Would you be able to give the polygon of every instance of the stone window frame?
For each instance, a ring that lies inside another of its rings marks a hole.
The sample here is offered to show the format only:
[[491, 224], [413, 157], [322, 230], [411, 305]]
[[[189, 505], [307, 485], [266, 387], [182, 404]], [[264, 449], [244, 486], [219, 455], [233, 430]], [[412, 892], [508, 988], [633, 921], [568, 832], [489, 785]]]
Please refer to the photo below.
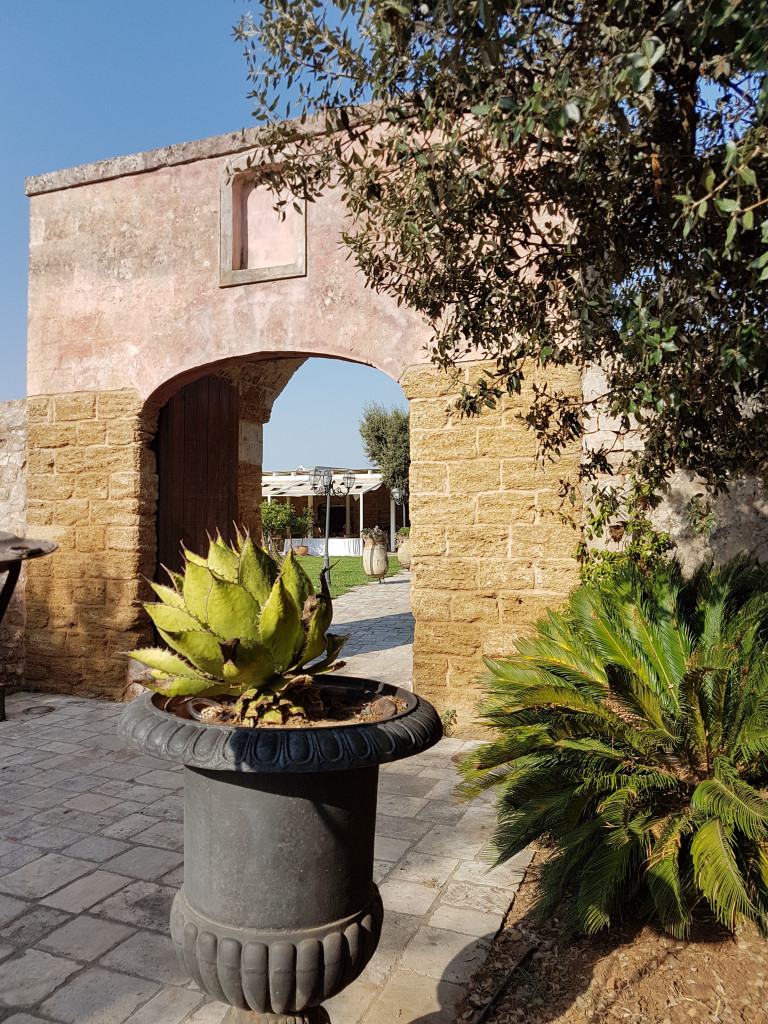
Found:
[[252, 171], [235, 169], [227, 167], [222, 175], [220, 185], [220, 287], [224, 287], [306, 276], [306, 249], [307, 221], [305, 200], [294, 200], [301, 208], [303, 230], [298, 231], [294, 241], [294, 260], [290, 263], [263, 268], [241, 268], [235, 266], [235, 249], [240, 243], [241, 224], [239, 219], [242, 208], [241, 198], [243, 185], [256, 177]]

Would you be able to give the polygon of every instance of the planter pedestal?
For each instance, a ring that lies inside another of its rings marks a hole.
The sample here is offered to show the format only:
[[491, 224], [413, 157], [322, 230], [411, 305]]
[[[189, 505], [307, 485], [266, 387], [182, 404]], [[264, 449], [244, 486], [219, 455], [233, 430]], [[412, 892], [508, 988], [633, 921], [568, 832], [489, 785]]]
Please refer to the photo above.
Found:
[[[321, 1024], [329, 1018], [320, 1005], [356, 979], [372, 957], [380, 938], [383, 910], [378, 890], [372, 879], [378, 764], [398, 759], [431, 747], [443, 733], [435, 709], [414, 695], [384, 684], [367, 684], [381, 694], [405, 699], [406, 711], [393, 718], [370, 724], [294, 730], [235, 728], [180, 719], [159, 709], [148, 694], [128, 705], [119, 728], [132, 745], [156, 757], [168, 757], [184, 763], [184, 884], [176, 896], [171, 913], [171, 934], [181, 962], [203, 991], [234, 1008], [226, 1016], [226, 1024]], [[364, 680], [348, 680], [344, 685], [360, 687]]]

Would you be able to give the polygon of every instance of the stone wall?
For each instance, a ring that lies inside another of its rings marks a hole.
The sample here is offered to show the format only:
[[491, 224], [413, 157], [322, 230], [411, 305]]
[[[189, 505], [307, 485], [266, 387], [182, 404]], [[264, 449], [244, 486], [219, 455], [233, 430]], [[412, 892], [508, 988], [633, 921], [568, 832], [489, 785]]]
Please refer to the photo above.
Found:
[[[0, 530], [26, 537], [26, 450], [27, 404], [25, 399], [0, 403]], [[23, 671], [23, 641], [25, 618], [23, 595], [25, 583], [25, 572], [23, 568], [11, 602], [0, 627], [0, 683], [15, 683], [21, 678]], [[0, 585], [6, 577], [0, 573]]]
[[[672, 553], [680, 562], [685, 572], [689, 573], [710, 558], [720, 563], [741, 552], [753, 552], [762, 560], [768, 560], [768, 492], [753, 478], [738, 478], [729, 483], [729, 494], [723, 493], [714, 499], [708, 497], [703, 481], [680, 469], [670, 477], [661, 503], [650, 516], [654, 528], [669, 533], [672, 546]], [[643, 448], [643, 433], [630, 421], [631, 430], [621, 433], [619, 419], [610, 416], [601, 397], [607, 393], [606, 376], [598, 366], [590, 366], [584, 375], [583, 396], [586, 403], [583, 443], [585, 452], [603, 450], [606, 454], [614, 475], [601, 477], [601, 485], [616, 488], [620, 493], [626, 486], [626, 470], [632, 455]], [[708, 503], [716, 524], [710, 534], [693, 534], [688, 515], [689, 503], [695, 496]], [[619, 552], [626, 546], [626, 539], [612, 540], [607, 534], [591, 542], [592, 546]], [[625, 518], [620, 510], [609, 525], [620, 526]]]
[[[451, 399], [451, 382], [435, 368], [413, 367], [401, 383], [411, 403], [411, 476], [412, 602], [416, 623], [414, 653], [414, 687], [442, 708], [458, 708], [464, 722], [471, 720], [478, 692], [473, 684], [482, 666], [482, 657], [509, 654], [514, 637], [528, 629], [547, 607], [558, 605], [578, 581], [578, 568], [573, 556], [581, 531], [560, 516], [580, 515], [560, 494], [560, 478], [574, 478], [580, 458], [580, 447], [565, 453], [561, 461], [546, 471], [537, 464], [535, 439], [521, 418], [532, 397], [530, 380], [519, 397], [505, 399], [500, 408], [468, 420], [446, 411]], [[579, 394], [579, 371], [549, 382]], [[467, 381], [473, 367], [465, 368]]]
[[26, 592], [27, 619], [25, 672], [27, 681], [51, 691], [119, 697], [127, 682], [127, 661], [122, 653], [151, 640], [146, 617], [137, 602], [151, 595], [143, 577], [153, 577], [156, 551], [154, 522], [157, 494], [154, 455], [149, 446], [154, 433], [156, 416], [146, 411], [135, 390], [100, 392], [87, 392], [28, 398], [28, 534], [57, 542], [60, 548], [52, 555], [29, 564]]

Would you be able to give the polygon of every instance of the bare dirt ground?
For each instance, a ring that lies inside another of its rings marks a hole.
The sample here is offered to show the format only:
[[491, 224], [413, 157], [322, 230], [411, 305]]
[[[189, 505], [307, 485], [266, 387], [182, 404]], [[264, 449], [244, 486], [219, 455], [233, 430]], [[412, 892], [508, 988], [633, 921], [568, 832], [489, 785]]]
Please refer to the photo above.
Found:
[[492, 954], [474, 980], [456, 1019], [461, 1024], [678, 1024], [768, 1024], [768, 943], [752, 928], [732, 937], [711, 919], [698, 922], [689, 941], [677, 941], [653, 926], [627, 922], [611, 929], [609, 934], [563, 941], [556, 921], [546, 927], [534, 927], [529, 920], [537, 874], [546, 852], [537, 853], [502, 929], [494, 940]]

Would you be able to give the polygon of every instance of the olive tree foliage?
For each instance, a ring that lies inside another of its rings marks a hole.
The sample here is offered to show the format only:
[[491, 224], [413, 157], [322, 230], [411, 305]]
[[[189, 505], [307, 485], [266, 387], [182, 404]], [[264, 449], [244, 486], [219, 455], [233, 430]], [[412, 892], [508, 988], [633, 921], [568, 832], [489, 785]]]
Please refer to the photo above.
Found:
[[550, 0], [546, 3], [480, 0], [262, 0], [257, 14], [243, 18], [235, 32], [244, 42], [263, 148], [248, 162], [259, 180], [313, 202], [328, 186], [341, 189], [351, 218], [342, 240], [370, 285], [418, 311], [431, 327], [431, 358], [444, 368], [469, 355], [487, 357], [489, 369], [461, 392], [458, 406], [469, 415], [520, 389], [522, 378], [536, 366], [536, 397], [528, 418], [547, 452], [554, 452], [580, 432], [580, 403], [545, 383], [549, 367], [597, 362], [609, 372], [605, 400], [612, 414], [641, 421], [647, 440], [637, 471], [657, 486], [676, 465], [696, 470], [717, 488], [739, 470], [768, 476], [768, 122], [768, 13], [766, 0]]
[[409, 477], [410, 455], [409, 413], [395, 406], [388, 408], [378, 403], [372, 402], [363, 406], [363, 416], [359, 424], [360, 435], [364, 451], [369, 460], [378, 468], [382, 475], [384, 485], [390, 489], [396, 485], [407, 490]]

